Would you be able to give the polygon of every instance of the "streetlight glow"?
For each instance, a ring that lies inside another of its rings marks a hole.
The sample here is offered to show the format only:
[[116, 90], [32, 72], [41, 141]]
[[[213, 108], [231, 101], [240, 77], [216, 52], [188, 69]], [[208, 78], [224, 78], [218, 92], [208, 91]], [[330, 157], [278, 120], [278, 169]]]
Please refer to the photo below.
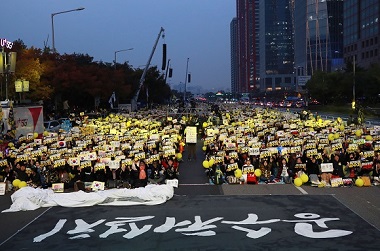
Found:
[[56, 51], [55, 47], [55, 43], [54, 26], [54, 16], [60, 14], [71, 12], [77, 11], [81, 11], [85, 9], [84, 7], [80, 7], [75, 9], [69, 10], [53, 13], [51, 15], [52, 31], [52, 49], [54, 54]]

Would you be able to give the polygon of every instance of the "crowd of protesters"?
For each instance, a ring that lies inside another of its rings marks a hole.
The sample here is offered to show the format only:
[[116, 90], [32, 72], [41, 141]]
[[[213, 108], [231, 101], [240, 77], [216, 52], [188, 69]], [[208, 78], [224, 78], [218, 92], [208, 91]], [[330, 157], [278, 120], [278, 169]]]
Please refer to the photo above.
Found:
[[[24, 136], [15, 141], [6, 145], [0, 155], [0, 180], [7, 181], [9, 185], [16, 179], [34, 187], [49, 188], [55, 183], [63, 183], [66, 189], [80, 189], [78, 184], [88, 185], [95, 181], [104, 182], [107, 188], [134, 188], [143, 187], [149, 184], [163, 184], [170, 179], [178, 179], [180, 163], [183, 151], [187, 151], [189, 161], [196, 158], [194, 146], [189, 143], [184, 149], [186, 126], [195, 126], [200, 131], [203, 142], [204, 157], [203, 166], [212, 184], [261, 183], [265, 184], [278, 183], [290, 183], [304, 173], [317, 185], [329, 186], [333, 178], [356, 178], [360, 176], [370, 177], [372, 184], [378, 184], [380, 168], [380, 128], [355, 125], [349, 125], [340, 119], [330, 121], [312, 116], [302, 119], [297, 114], [269, 109], [253, 108], [246, 106], [234, 106], [219, 108], [214, 105], [207, 113], [170, 117], [163, 111], [158, 110], [124, 114], [112, 114], [95, 119], [83, 118], [80, 125], [59, 133], [44, 132], [43, 135]], [[332, 163], [332, 170], [323, 171], [320, 166], [327, 163]]]
[[[74, 127], [68, 132], [53, 133], [45, 132], [41, 135], [30, 137], [21, 137], [15, 141], [7, 143], [0, 155], [0, 181], [7, 181], [10, 189], [12, 182], [16, 179], [30, 186], [45, 188], [51, 187], [55, 183], [64, 183], [65, 189], [76, 189], [89, 186], [93, 181], [104, 182], [106, 188], [134, 188], [143, 187], [149, 184], [164, 184], [167, 179], [178, 179], [179, 173], [178, 149], [186, 123], [180, 124], [165, 116], [146, 112], [137, 114], [116, 115], [112, 114], [104, 118], [91, 119], [85, 118], [81, 121], [82, 127]], [[141, 118], [150, 119], [146, 122]], [[114, 162], [111, 167], [110, 162]]]
[[[250, 179], [253, 179], [252, 183], [274, 183], [278, 184], [289, 183], [305, 174], [313, 185], [320, 186], [330, 186], [332, 179], [340, 178], [352, 182], [359, 177], [368, 177], [373, 185], [379, 185], [380, 163], [380, 146], [379, 127], [368, 127], [360, 125], [349, 124], [338, 117], [335, 121], [323, 120], [318, 116], [310, 114], [306, 118], [295, 114], [268, 109], [249, 109], [240, 106], [239, 108], [225, 112], [222, 124], [208, 123], [203, 124], [204, 132], [204, 149], [207, 160], [203, 163], [210, 182], [215, 184], [228, 183], [250, 183]], [[330, 169], [320, 168], [329, 163]], [[257, 174], [256, 170], [260, 170]]]

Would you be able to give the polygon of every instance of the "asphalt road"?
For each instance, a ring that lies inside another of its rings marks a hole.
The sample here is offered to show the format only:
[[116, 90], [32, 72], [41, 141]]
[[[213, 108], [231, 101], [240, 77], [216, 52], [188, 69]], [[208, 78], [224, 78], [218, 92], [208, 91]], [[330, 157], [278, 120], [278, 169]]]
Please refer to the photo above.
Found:
[[[99, 206], [80, 208], [65, 208], [59, 207], [43, 208], [32, 211], [0, 214], [0, 250], [79, 250], [85, 248], [89, 250], [254, 250], [378, 250], [380, 246], [380, 212], [379, 187], [360, 187], [320, 188], [308, 186], [296, 187], [292, 184], [228, 185], [210, 185], [202, 167], [203, 155], [200, 144], [198, 144], [197, 161], [184, 161], [180, 166], [180, 184], [171, 200], [164, 204], [156, 206], [109, 207]], [[10, 193], [0, 197], [0, 211], [9, 208], [11, 202]], [[339, 237], [331, 238], [323, 237], [325, 232], [330, 230], [334, 233]], [[317, 222], [316, 219], [326, 219], [326, 226]], [[313, 225], [301, 221], [318, 223]], [[188, 158], [185, 152], [184, 159]]]

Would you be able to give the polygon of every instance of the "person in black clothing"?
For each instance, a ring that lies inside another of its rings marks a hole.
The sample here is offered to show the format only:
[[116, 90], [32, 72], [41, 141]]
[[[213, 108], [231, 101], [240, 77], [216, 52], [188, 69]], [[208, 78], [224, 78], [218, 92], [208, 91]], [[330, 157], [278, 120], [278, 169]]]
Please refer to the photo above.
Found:
[[124, 164], [124, 163], [116, 170], [115, 175], [116, 182], [118, 182], [118, 186], [124, 185], [122, 186], [124, 187], [131, 187], [132, 183], [133, 183], [131, 179], [131, 166], [129, 165]]
[[89, 167], [85, 167], [81, 169], [80, 174], [80, 181], [85, 182], [93, 182], [95, 179], [94, 175], [93, 168], [88, 166]]
[[306, 172], [308, 175], [312, 175], [312, 174], [320, 176], [318, 175], [320, 175], [320, 171], [318, 163], [315, 157], [316, 156], [312, 156], [308, 162], [307, 160], [306, 167]]
[[340, 159], [340, 155], [339, 154], [335, 154], [332, 163], [333, 161], [333, 175], [335, 176], [344, 177], [343, 167]]
[[2, 176], [2, 180], [1, 180], [2, 182], [6, 180], [10, 182], [12, 182], [14, 179], [14, 173], [9, 165], [7, 166], [5, 166], [0, 173], [0, 176]]
[[96, 170], [94, 174], [95, 178], [96, 181], [105, 182], [107, 181], [106, 169], [100, 169]]
[[20, 162], [22, 163], [19, 163], [19, 167], [18, 169], [16, 164], [16, 171], [15, 169], [17, 179], [19, 179], [21, 181], [25, 181], [26, 183], [29, 179], [29, 177], [27, 173], [26, 172], [26, 164], [24, 162]]
[[170, 157], [167, 162], [167, 166], [165, 168], [165, 178], [168, 179], [178, 179], [178, 172], [177, 168], [172, 164], [174, 163], [172, 159]]
[[36, 171], [38, 170], [34, 167], [32, 167], [30, 172], [29, 179], [27, 182], [30, 186], [37, 187], [41, 186], [41, 179], [40, 174]]
[[150, 183], [157, 184], [161, 184], [163, 183], [165, 179], [164, 170], [163, 170], [161, 165], [158, 160], [156, 160], [151, 164], [150, 164], [147, 171], [149, 184]]

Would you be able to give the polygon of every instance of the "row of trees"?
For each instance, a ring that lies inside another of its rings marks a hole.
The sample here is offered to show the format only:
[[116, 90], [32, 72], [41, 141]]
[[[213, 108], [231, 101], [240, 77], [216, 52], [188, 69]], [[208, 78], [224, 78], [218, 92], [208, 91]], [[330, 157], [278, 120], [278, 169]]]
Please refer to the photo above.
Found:
[[347, 64], [345, 71], [328, 73], [324, 72], [318, 72], [314, 73], [311, 79], [307, 82], [306, 87], [312, 97], [320, 101], [321, 103], [338, 104], [348, 103], [352, 101], [353, 97], [353, 93], [355, 89], [356, 100], [360, 101], [364, 105], [372, 105], [380, 102], [379, 96], [380, 94], [380, 64], [374, 64], [368, 69], [364, 69], [356, 66], [355, 71], [355, 75], [354, 73], [353, 64]]
[[[114, 65], [114, 64], [103, 62], [95, 62], [91, 56], [82, 54], [67, 54], [61, 55], [57, 53], [53, 53], [48, 47], [41, 49], [32, 47], [28, 48], [20, 39], [14, 42], [12, 50], [17, 52], [17, 61], [15, 73], [9, 76], [8, 93], [9, 99], [18, 100], [19, 98], [17, 93], [15, 93], [14, 82], [18, 79], [24, 79], [30, 81], [30, 91], [27, 93], [23, 93], [24, 98], [33, 102], [42, 101], [49, 106], [60, 109], [63, 101], [68, 100], [70, 107], [93, 110], [97, 105], [101, 108], [109, 108], [108, 100], [113, 92], [115, 92], [117, 103], [129, 103], [139, 87], [139, 83], [143, 70], [138, 68], [134, 69], [127, 63]], [[171, 92], [169, 85], [166, 84], [163, 74], [155, 67], [151, 67], [147, 72], [143, 88], [140, 92], [139, 100], [145, 102], [162, 104], [170, 98]], [[1, 83], [2, 90], [5, 85], [5, 77], [3, 77]], [[1, 93], [3, 101], [5, 97], [3, 90]], [[100, 103], [95, 104], [96, 99]]]

